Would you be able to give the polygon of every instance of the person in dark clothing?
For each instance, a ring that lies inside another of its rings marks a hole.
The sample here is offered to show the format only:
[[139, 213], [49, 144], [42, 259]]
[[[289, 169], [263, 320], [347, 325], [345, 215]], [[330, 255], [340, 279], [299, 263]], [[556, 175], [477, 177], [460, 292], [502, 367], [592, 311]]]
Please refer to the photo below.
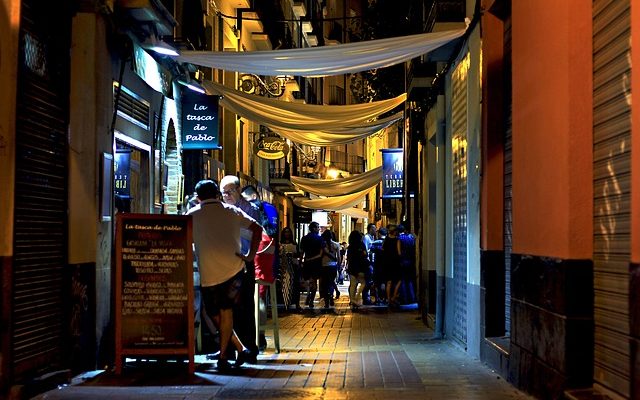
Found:
[[395, 225], [390, 225], [388, 228], [388, 235], [384, 241], [382, 246], [384, 254], [385, 264], [384, 272], [386, 284], [386, 293], [389, 305], [393, 306], [398, 305], [398, 293], [400, 285], [402, 282], [402, 271], [400, 267], [400, 244], [397, 235], [397, 230]]
[[320, 293], [325, 302], [324, 308], [327, 309], [334, 304], [333, 297], [333, 293], [337, 290], [335, 282], [338, 266], [340, 246], [338, 242], [334, 241], [332, 232], [329, 230], [325, 230], [321, 236], [323, 241], [322, 256], [322, 270], [320, 282]]
[[322, 270], [322, 253], [323, 241], [319, 234], [319, 225], [316, 221], [309, 223], [309, 233], [302, 238], [300, 244], [300, 249], [302, 264], [303, 279], [307, 280], [308, 292], [306, 303], [309, 308], [314, 308], [314, 300], [317, 289], [317, 281], [320, 279]]
[[402, 272], [402, 282], [400, 287], [401, 297], [404, 304], [415, 303], [416, 301], [414, 287], [414, 281], [416, 277], [415, 259], [416, 255], [416, 243], [415, 236], [406, 230], [403, 225], [398, 225], [398, 239], [400, 246], [400, 264]]
[[364, 289], [366, 272], [369, 266], [369, 262], [366, 248], [363, 240], [363, 236], [361, 232], [355, 230], [350, 233], [348, 240], [348, 246], [346, 255], [347, 259], [347, 267], [350, 278], [349, 293], [351, 309], [355, 309], [360, 306], [362, 298], [362, 290]]
[[372, 295], [375, 295], [375, 304], [378, 305], [386, 304], [387, 300], [385, 289], [384, 268], [384, 262], [383, 242], [387, 235], [387, 229], [383, 227], [378, 230], [378, 238], [372, 242], [369, 253], [370, 261], [373, 268], [373, 284], [371, 289]]

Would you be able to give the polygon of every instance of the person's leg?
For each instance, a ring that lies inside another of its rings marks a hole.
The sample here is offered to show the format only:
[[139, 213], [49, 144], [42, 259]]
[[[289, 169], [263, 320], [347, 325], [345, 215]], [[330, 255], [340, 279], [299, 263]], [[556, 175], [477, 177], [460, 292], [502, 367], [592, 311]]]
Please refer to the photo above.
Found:
[[329, 280], [327, 271], [328, 267], [323, 266], [322, 274], [320, 278], [319, 287], [320, 298], [325, 301], [324, 305], [326, 309], [330, 304], [328, 296], [329, 296]]
[[233, 314], [232, 309], [221, 309], [219, 316], [220, 347], [220, 360], [227, 360], [227, 354], [226, 352], [232, 337], [233, 331]]
[[358, 305], [359, 304], [363, 304], [364, 302], [363, 293], [366, 283], [365, 274], [365, 272], [358, 273], [357, 279], [358, 283], [356, 297]]
[[310, 308], [314, 308], [314, 302], [317, 290], [318, 290], [318, 278], [316, 274], [316, 272], [314, 272], [314, 273], [310, 280], [309, 281], [309, 288], [306, 303]]
[[356, 295], [357, 281], [357, 277], [353, 275], [350, 275], [349, 284], [349, 294], [350, 304], [353, 306], [357, 306]]
[[246, 271], [242, 276], [242, 285], [240, 292], [239, 304], [234, 307], [233, 318], [233, 327], [239, 339], [254, 355], [258, 355], [258, 349], [256, 345], [256, 336], [255, 305], [254, 295], [255, 291], [255, 267], [253, 263], [246, 263]]

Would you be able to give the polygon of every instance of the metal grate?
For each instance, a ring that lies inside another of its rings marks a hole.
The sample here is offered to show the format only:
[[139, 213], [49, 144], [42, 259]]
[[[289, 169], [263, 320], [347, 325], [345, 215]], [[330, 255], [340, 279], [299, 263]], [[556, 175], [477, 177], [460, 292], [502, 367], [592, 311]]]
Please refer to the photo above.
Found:
[[63, 363], [61, 353], [63, 346], [64, 319], [63, 304], [63, 274], [67, 258], [67, 140], [69, 88], [69, 76], [70, 16], [65, 14], [64, 8], [52, 3], [29, 0], [22, 2], [20, 64], [17, 95], [14, 260], [12, 272], [12, 295], [11, 362], [14, 381], [41, 371], [57, 368]]

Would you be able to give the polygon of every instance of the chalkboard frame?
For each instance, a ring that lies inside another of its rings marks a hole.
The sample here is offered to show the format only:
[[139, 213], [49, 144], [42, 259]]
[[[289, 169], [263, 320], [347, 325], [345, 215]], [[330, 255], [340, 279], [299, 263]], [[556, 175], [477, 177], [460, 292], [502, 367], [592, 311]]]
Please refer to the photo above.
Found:
[[[116, 250], [115, 315], [115, 374], [121, 374], [123, 366], [123, 356], [176, 356], [183, 355], [187, 357], [189, 374], [193, 374], [195, 370], [194, 360], [195, 354], [194, 309], [193, 265], [192, 248], [192, 220], [190, 216], [151, 214], [132, 214], [128, 213], [116, 215]], [[180, 281], [185, 283], [187, 294], [187, 313], [185, 330], [187, 339], [185, 346], [172, 346], [162, 345], [158, 347], [151, 345], [144, 347], [129, 346], [123, 343], [123, 268], [123, 242], [125, 221], [141, 221], [146, 223], [163, 225], [174, 224], [183, 225], [186, 229], [186, 237], [183, 243], [185, 256], [184, 265], [185, 274]]]

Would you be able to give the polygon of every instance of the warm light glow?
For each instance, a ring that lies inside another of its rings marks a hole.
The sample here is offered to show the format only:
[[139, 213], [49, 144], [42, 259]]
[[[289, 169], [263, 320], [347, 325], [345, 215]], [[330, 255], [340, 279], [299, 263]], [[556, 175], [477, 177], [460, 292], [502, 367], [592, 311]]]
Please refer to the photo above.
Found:
[[329, 168], [327, 171], [326, 175], [327, 179], [335, 179], [338, 177], [339, 173], [339, 172], [337, 169], [333, 168]]

